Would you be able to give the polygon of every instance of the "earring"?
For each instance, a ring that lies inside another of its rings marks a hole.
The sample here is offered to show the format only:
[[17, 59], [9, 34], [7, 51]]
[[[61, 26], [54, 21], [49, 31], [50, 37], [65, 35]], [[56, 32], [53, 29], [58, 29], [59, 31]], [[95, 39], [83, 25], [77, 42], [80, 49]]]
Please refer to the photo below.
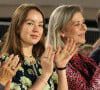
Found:
[[65, 36], [65, 34], [62, 34], [63, 39]]

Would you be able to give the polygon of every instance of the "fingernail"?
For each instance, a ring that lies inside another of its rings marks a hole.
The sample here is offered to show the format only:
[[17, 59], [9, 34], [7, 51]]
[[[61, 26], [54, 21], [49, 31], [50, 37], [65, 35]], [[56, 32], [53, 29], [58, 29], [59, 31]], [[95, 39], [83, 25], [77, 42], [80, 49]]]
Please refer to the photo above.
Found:
[[15, 55], [13, 54], [9, 55], [12, 57]]

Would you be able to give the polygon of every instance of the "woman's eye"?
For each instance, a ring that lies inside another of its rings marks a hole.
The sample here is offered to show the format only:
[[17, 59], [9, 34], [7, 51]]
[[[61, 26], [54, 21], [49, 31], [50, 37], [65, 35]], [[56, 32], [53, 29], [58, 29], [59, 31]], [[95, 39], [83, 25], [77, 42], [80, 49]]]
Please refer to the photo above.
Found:
[[28, 25], [33, 25], [33, 23], [28, 23]]
[[74, 24], [74, 26], [79, 26], [81, 24], [77, 23], [79, 24]]
[[38, 25], [39, 27], [43, 27], [43, 25]]

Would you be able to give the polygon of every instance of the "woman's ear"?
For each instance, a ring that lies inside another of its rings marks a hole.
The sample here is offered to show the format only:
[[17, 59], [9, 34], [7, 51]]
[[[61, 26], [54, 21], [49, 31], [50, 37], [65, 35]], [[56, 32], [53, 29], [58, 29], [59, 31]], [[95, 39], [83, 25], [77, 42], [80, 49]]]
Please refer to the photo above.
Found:
[[65, 35], [63, 31], [62, 31], [60, 31], [61, 38], [62, 36], [64, 39]]

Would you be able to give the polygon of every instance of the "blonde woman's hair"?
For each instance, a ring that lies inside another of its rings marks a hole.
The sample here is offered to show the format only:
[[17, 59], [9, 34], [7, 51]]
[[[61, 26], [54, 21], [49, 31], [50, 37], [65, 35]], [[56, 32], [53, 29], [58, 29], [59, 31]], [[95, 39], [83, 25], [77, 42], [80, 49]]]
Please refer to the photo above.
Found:
[[75, 13], [80, 12], [82, 13], [82, 10], [80, 6], [76, 5], [64, 5], [57, 7], [52, 13], [50, 17], [49, 23], [48, 26], [48, 32], [46, 42], [46, 48], [48, 45], [52, 45], [55, 51], [59, 45], [60, 46], [63, 48], [64, 46], [64, 44], [60, 35], [59, 32], [61, 32], [62, 29], [66, 28], [67, 23], [72, 19]]

